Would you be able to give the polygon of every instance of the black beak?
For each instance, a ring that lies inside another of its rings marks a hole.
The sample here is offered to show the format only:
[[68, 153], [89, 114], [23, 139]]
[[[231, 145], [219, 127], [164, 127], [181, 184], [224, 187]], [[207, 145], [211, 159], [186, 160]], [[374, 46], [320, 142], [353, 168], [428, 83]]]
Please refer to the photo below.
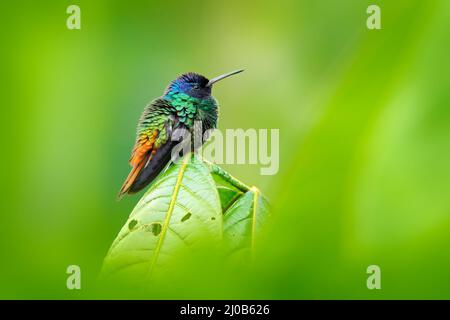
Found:
[[219, 76], [212, 79], [207, 83], [206, 87], [210, 87], [215, 83], [230, 76], [240, 73], [244, 71], [243, 69], [239, 70], [238, 70], [227, 73]]

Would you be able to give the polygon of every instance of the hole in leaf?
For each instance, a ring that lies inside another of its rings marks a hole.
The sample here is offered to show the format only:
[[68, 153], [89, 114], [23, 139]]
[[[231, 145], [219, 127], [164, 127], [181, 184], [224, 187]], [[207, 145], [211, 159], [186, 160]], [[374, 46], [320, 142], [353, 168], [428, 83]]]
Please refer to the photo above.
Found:
[[130, 221], [128, 225], [128, 227], [130, 231], [137, 225], [138, 221], [133, 219], [133, 220]]
[[151, 225], [151, 232], [152, 232], [154, 236], [158, 236], [160, 234], [162, 227], [160, 223], [154, 223], [152, 224]]
[[183, 222], [187, 220], [191, 217], [192, 214], [189, 212], [181, 218], [181, 222]]

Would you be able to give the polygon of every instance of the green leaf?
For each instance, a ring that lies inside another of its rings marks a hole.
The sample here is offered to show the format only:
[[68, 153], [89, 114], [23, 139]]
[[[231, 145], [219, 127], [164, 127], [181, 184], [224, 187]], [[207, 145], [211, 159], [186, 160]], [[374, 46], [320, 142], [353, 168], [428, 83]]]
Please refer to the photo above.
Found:
[[221, 205], [217, 189], [207, 166], [195, 156], [191, 157], [187, 156], [183, 161], [172, 166], [155, 180], [149, 189], [136, 206], [129, 218], [113, 243], [105, 259], [101, 275], [106, 278], [113, 276], [124, 276], [131, 275], [142, 280], [149, 279], [154, 271], [168, 262], [176, 253], [183, 252], [188, 253], [203, 242], [220, 241], [222, 237], [222, 214]]
[[102, 272], [102, 278], [134, 280], [144, 285], [156, 270], [166, 271], [171, 269], [170, 262], [184, 254], [190, 255], [198, 248], [204, 248], [204, 244], [212, 245], [213, 251], [220, 247], [225, 248], [225, 255], [230, 259], [247, 257], [255, 246], [256, 236], [268, 214], [267, 202], [256, 187], [250, 188], [217, 166], [199, 159], [197, 155], [185, 157], [182, 162], [173, 165], [156, 179], [134, 209], [113, 243], [104, 261]]
[[251, 251], [255, 248], [257, 236], [264, 222], [268, 218], [269, 212], [267, 200], [262, 196], [259, 190], [253, 187], [248, 191], [240, 196], [224, 213], [223, 220], [224, 239], [225, 245], [228, 255], [235, 256], [234, 258], [240, 258], [247, 257]]

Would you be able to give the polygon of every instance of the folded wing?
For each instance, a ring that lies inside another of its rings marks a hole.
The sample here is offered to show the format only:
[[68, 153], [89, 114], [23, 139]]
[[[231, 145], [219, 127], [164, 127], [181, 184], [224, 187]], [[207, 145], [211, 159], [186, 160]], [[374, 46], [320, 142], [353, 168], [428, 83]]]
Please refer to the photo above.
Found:
[[162, 170], [169, 162], [171, 157], [171, 151], [174, 144], [170, 139], [170, 135], [172, 131], [173, 123], [171, 116], [171, 108], [167, 101], [161, 99], [157, 99], [146, 107], [139, 121], [137, 133], [137, 138], [129, 162], [132, 167], [130, 172], [118, 194], [118, 199], [127, 193], [134, 193], [139, 191], [149, 184]]

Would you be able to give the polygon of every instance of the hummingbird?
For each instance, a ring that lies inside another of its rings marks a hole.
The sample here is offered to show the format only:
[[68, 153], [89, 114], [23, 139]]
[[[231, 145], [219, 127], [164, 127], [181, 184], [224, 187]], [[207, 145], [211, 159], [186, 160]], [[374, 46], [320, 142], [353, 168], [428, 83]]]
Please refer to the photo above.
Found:
[[218, 102], [211, 94], [213, 85], [219, 81], [243, 71], [237, 70], [219, 76], [210, 80], [199, 74], [191, 72], [182, 74], [170, 83], [161, 97], [155, 99], [146, 106], [138, 122], [135, 142], [129, 162], [132, 168], [121, 188], [118, 195], [118, 199], [122, 198], [126, 193], [133, 194], [145, 188], [170, 163], [172, 150], [179, 142], [171, 139], [172, 133], [178, 129], [184, 129], [192, 133], [194, 129], [194, 123], [200, 120], [203, 132], [217, 127], [218, 115]]

